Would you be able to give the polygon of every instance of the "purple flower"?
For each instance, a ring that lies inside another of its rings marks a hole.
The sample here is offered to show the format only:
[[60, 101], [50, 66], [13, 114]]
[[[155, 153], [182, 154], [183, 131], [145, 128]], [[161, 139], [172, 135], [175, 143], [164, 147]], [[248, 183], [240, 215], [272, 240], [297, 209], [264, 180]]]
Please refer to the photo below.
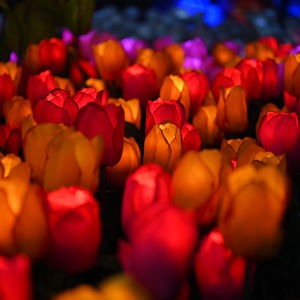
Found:
[[135, 60], [137, 56], [139, 50], [146, 48], [147, 46], [146, 42], [145, 41], [136, 39], [129, 37], [121, 40], [121, 43], [131, 63], [133, 63]]

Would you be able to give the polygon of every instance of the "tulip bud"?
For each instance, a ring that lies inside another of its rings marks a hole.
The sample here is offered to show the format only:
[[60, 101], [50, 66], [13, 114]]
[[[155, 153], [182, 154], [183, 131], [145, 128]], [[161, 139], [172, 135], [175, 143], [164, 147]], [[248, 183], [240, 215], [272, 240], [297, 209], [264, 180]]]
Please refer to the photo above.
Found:
[[172, 202], [177, 205], [187, 210], [198, 210], [199, 221], [202, 223], [210, 223], [216, 215], [216, 203], [213, 198], [215, 192], [219, 184], [222, 164], [222, 156], [220, 152], [216, 150], [204, 150], [200, 152], [191, 151], [186, 153], [178, 163], [175, 168], [173, 173], [171, 186], [172, 194]]
[[31, 269], [30, 262], [28, 258], [24, 256], [19, 255], [11, 258], [7, 258], [0, 255], [0, 291], [1, 299], [6, 300], [32, 300], [31, 275]]
[[[224, 238], [225, 245], [231, 249], [235, 255], [240, 255], [247, 258], [267, 257], [276, 253], [282, 239], [282, 234], [281, 225], [288, 202], [288, 192], [287, 179], [284, 174], [275, 167], [271, 166], [262, 167], [258, 169], [251, 165], [246, 165], [230, 173], [220, 194], [221, 204], [218, 226]], [[266, 215], [268, 216], [268, 222], [263, 221]]]
[[212, 85], [211, 89], [216, 101], [218, 101], [220, 96], [220, 89], [221, 87], [226, 88], [232, 87], [238, 85], [244, 86], [244, 80], [241, 71], [237, 69], [233, 68], [226, 68], [222, 71], [220, 71], [214, 79], [212, 83]]
[[299, 98], [290, 94], [285, 90], [284, 91], [284, 103], [287, 108], [289, 111], [290, 112], [296, 112], [298, 115], [300, 112], [300, 107]]
[[2, 108], [5, 102], [11, 99], [16, 93], [16, 88], [14, 83], [11, 78], [8, 74], [2, 74], [4, 75], [0, 75], [0, 111], [2, 115]]
[[132, 137], [128, 139], [124, 137], [123, 152], [120, 161], [115, 165], [111, 167], [106, 167], [106, 174], [107, 180], [110, 186], [121, 187], [123, 186], [126, 179], [128, 175], [134, 171], [140, 165], [141, 161], [141, 156], [138, 144], [136, 142]]
[[54, 265], [70, 273], [82, 271], [91, 267], [95, 262], [101, 239], [101, 228], [98, 203], [89, 191], [78, 187], [63, 187], [59, 189], [48, 193], [47, 197], [49, 226], [51, 241], [51, 260]]
[[66, 46], [63, 40], [56, 38], [52, 38], [48, 40], [44, 40], [40, 41], [39, 46], [39, 56], [41, 68], [44, 70], [51, 70], [52, 72], [57, 74], [62, 72], [64, 70], [66, 62], [66, 57], [67, 51]]
[[88, 138], [92, 138], [100, 134], [102, 135], [104, 143], [104, 148], [103, 159], [102, 163], [111, 166], [116, 164], [120, 160], [122, 153], [123, 144], [124, 128], [125, 125], [124, 120], [124, 112], [122, 107], [111, 104], [105, 105], [99, 105], [95, 103], [89, 103], [79, 110], [75, 124], [75, 128], [80, 131], [84, 133]]
[[[129, 175], [126, 181], [123, 197], [122, 208], [122, 225], [128, 237], [133, 238], [133, 225], [139, 217], [143, 218], [144, 213], [151, 210], [160, 210], [164, 209], [170, 205], [170, 182], [171, 178], [169, 174], [163, 170], [160, 166], [149, 163], [141, 166], [133, 173]], [[140, 230], [140, 227], [136, 229]], [[152, 220], [151, 218], [148, 222]]]
[[112, 40], [108, 40], [97, 45], [93, 46], [93, 51], [98, 71], [103, 79], [110, 80], [114, 80], [120, 77], [123, 69], [127, 67], [128, 61], [126, 54], [122, 46], [118, 41]]
[[300, 97], [300, 89], [298, 84], [300, 76], [300, 53], [295, 55], [291, 54], [288, 57], [285, 63], [284, 80], [285, 89], [292, 95], [299, 97]]
[[218, 43], [213, 47], [212, 54], [212, 55], [214, 59], [217, 64], [224, 67], [230, 63], [230, 62], [235, 60], [236, 56], [237, 56], [234, 50], [228, 47], [227, 47], [225, 43]]
[[0, 125], [0, 146], [4, 148], [7, 152], [12, 153], [18, 155], [21, 145], [21, 133], [19, 128], [12, 128], [11, 126], [7, 125]]
[[181, 77], [186, 83], [188, 87], [190, 96], [191, 112], [192, 115], [195, 115], [199, 109], [203, 102], [208, 92], [209, 88], [209, 83], [207, 78], [205, 74], [203, 73], [193, 71], [191, 72], [185, 72], [180, 75]]
[[234, 256], [231, 250], [225, 247], [222, 234], [218, 230], [213, 230], [206, 236], [204, 238], [201, 243], [195, 259], [195, 268], [197, 281], [201, 294], [201, 299], [208, 300], [222, 300], [243, 299], [243, 291], [246, 268], [246, 262], [242, 257]]
[[273, 59], [275, 56], [274, 50], [268, 46], [263, 43], [255, 41], [247, 44], [245, 48], [246, 56], [246, 58], [255, 58], [261, 60]]
[[158, 92], [158, 88], [154, 71], [152, 70], [137, 64], [135, 64], [123, 70], [122, 75], [122, 79], [123, 95], [124, 99], [138, 98], [141, 102], [142, 107], [145, 107], [148, 99], [149, 100], [157, 97]]
[[39, 54], [39, 45], [37, 44], [29, 44], [27, 47], [24, 59], [24, 66], [30, 70], [31, 74], [35, 74], [41, 71], [41, 66]]
[[172, 44], [168, 46], [163, 50], [170, 56], [173, 66], [173, 73], [179, 73], [179, 72], [182, 67], [184, 60], [184, 52], [180, 44]]
[[247, 129], [248, 126], [247, 101], [245, 89], [241, 86], [236, 86], [225, 89], [221, 88], [220, 97], [217, 106], [217, 112], [216, 121], [217, 125], [222, 131], [235, 133], [242, 132]]
[[196, 151], [200, 150], [201, 144], [201, 140], [200, 136], [198, 132], [198, 129], [191, 124], [187, 122], [186, 122], [183, 127], [181, 131], [182, 141], [183, 147], [183, 151], [184, 153], [192, 150]]
[[170, 75], [165, 78], [162, 86], [160, 90], [160, 97], [163, 101], [167, 101], [174, 100], [180, 102], [185, 108], [186, 114], [188, 119], [190, 112], [190, 99], [188, 87], [184, 80], [178, 76], [174, 75]]
[[278, 77], [278, 66], [276, 62], [272, 60], [268, 59], [268, 60], [262, 62], [263, 64], [263, 77], [262, 86], [261, 97], [263, 100], [267, 100], [274, 97], [278, 96], [278, 87], [280, 83]]
[[30, 76], [27, 88], [27, 96], [31, 101], [33, 105], [34, 106], [37, 101], [46, 97], [49, 92], [56, 88], [56, 85], [53, 77], [50, 71], [46, 71], [42, 72], [38, 75]]
[[184, 107], [181, 103], [172, 100], [170, 101], [164, 101], [160, 98], [156, 99], [158, 100], [153, 101], [149, 101], [146, 110], [146, 136], [155, 124], [159, 124], [165, 121], [168, 121], [173, 123], [182, 130], [184, 124], [186, 121], [186, 113]]
[[209, 147], [213, 146], [217, 144], [221, 141], [223, 134], [218, 127], [216, 123], [217, 111], [217, 106], [215, 105], [211, 105], [207, 106], [201, 106], [197, 113], [193, 118], [193, 125], [198, 129], [201, 140], [202, 141], [204, 146], [208, 146]]
[[31, 104], [30, 101], [20, 96], [15, 96], [9, 101], [5, 102], [3, 109], [3, 114], [8, 125], [13, 128], [20, 128], [22, 123], [23, 119], [32, 114]]
[[145, 139], [144, 146], [144, 157], [143, 159], [144, 163], [152, 162], [160, 165], [168, 171], [172, 170], [176, 162], [182, 155], [183, 149], [180, 130], [175, 124], [168, 122], [164, 122], [159, 124], [155, 124], [151, 130], [148, 134]]
[[299, 125], [298, 116], [294, 113], [286, 113], [268, 112], [261, 119], [258, 126], [258, 138], [261, 142], [263, 147], [268, 151], [270, 151], [277, 155], [280, 154], [293, 151], [299, 134]]

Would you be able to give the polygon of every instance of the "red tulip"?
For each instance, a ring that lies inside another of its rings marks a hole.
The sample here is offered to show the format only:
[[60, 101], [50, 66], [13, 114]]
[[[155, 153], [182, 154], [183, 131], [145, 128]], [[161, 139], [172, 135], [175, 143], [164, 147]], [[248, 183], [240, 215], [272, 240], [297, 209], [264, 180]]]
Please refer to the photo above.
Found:
[[258, 41], [266, 46], [267, 46], [275, 51], [274, 52], [275, 54], [278, 50], [279, 46], [278, 40], [275, 37], [269, 36], [265, 37], [260, 37]]
[[96, 103], [89, 103], [81, 108], [78, 113], [75, 123], [76, 129], [84, 133], [88, 138], [92, 138], [97, 135], [102, 134], [105, 146], [104, 145], [103, 164], [108, 165], [115, 165], [120, 159], [122, 154], [123, 144], [124, 129], [125, 125], [124, 118], [124, 112], [121, 106], [116, 106], [112, 104], [104, 105], [100, 105]]
[[96, 69], [89, 60], [79, 59], [77, 60], [72, 62], [70, 68], [70, 77], [72, 81], [79, 85], [84, 83], [85, 80], [89, 78], [95, 78], [97, 77], [97, 73]]
[[11, 99], [16, 93], [16, 89], [15, 84], [11, 78], [8, 74], [4, 74], [0, 76], [0, 114], [2, 114], [2, 107], [4, 102]]
[[62, 123], [68, 126], [70, 126], [74, 121], [78, 111], [78, 107], [75, 101], [70, 96], [69, 92], [60, 89], [56, 89], [51, 92], [47, 95], [45, 99], [39, 100], [34, 107], [33, 112], [34, 118], [37, 123], [47, 122], [56, 123]]
[[282, 153], [291, 152], [295, 149], [295, 145], [299, 134], [299, 125], [298, 116], [294, 113], [288, 113], [268, 112], [262, 118], [259, 124], [258, 131], [258, 137], [262, 144], [265, 149], [272, 152], [277, 155]]
[[278, 92], [279, 81], [278, 78], [278, 68], [277, 64], [274, 60], [268, 59], [269, 60], [262, 61], [263, 65], [263, 79], [262, 84], [261, 99], [266, 100], [277, 96]]
[[79, 108], [80, 109], [86, 105], [91, 102], [93, 102], [104, 105], [105, 104], [107, 103], [108, 95], [107, 91], [103, 91], [105, 90], [99, 92], [94, 88], [84, 88], [80, 90], [73, 96], [73, 99], [76, 103]]
[[183, 127], [181, 132], [183, 148], [184, 153], [188, 151], [194, 150], [196, 151], [200, 150], [201, 144], [201, 138], [196, 127], [191, 124], [187, 122], [186, 122]]
[[185, 72], [181, 74], [181, 78], [185, 81], [188, 87], [190, 93], [190, 97], [191, 113], [192, 115], [196, 114], [199, 108], [203, 102], [208, 92], [209, 88], [209, 82], [205, 74], [203, 73], [198, 72], [194, 71], [189, 71], [191, 72]]
[[233, 68], [225, 68], [225, 69], [219, 72], [214, 79], [212, 83], [212, 87], [211, 87], [215, 100], [218, 101], [220, 92], [220, 88], [221, 86], [225, 88], [233, 87], [234, 86], [239, 85], [243, 86], [244, 85], [244, 81], [242, 73], [240, 70]]
[[186, 120], [186, 115], [184, 106], [179, 102], [171, 100], [172, 101], [164, 101], [159, 98], [153, 102], [149, 100], [146, 110], [146, 136], [155, 124], [159, 124], [164, 121], [168, 121], [174, 123], [177, 127], [182, 128]]
[[48, 214], [51, 249], [51, 259], [54, 265], [70, 273], [81, 271], [90, 267], [95, 263], [101, 238], [100, 225], [99, 206], [97, 201], [88, 190], [80, 187], [63, 187], [59, 189], [51, 192], [47, 196]]
[[55, 83], [54, 78], [49, 70], [42, 72], [39, 74], [30, 76], [27, 87], [27, 97], [31, 100], [33, 105], [39, 100], [45, 98], [48, 94], [51, 91], [56, 88], [56, 84]]
[[300, 112], [300, 105], [299, 98], [296, 96], [294, 96], [289, 93], [285, 90], [284, 91], [284, 102], [286, 107], [287, 107], [290, 112], [295, 112], [299, 114]]
[[7, 125], [0, 125], [0, 147], [2, 147], [7, 151], [14, 154], [18, 155], [21, 145], [21, 134], [20, 129], [16, 128], [13, 128]]
[[141, 102], [142, 107], [146, 107], [148, 100], [155, 98], [158, 94], [158, 89], [156, 77], [154, 71], [143, 66], [136, 64], [126, 68], [122, 72], [122, 76], [123, 98], [128, 99], [136, 98], [140, 99], [140, 104]]
[[239, 300], [243, 299], [243, 290], [246, 267], [246, 262], [242, 257], [234, 256], [231, 250], [225, 247], [223, 237], [219, 231], [214, 230], [204, 237], [196, 256], [195, 266], [198, 285], [202, 295], [201, 299], [208, 300]]
[[45, 70], [48, 69], [52, 71], [57, 74], [57, 73], [61, 73], [64, 70], [66, 62], [66, 57], [67, 51], [66, 46], [63, 40], [55, 38], [52, 38], [48, 40], [42, 40], [39, 44], [39, 55], [41, 68]]
[[[156, 164], [148, 163], [140, 167], [127, 178], [124, 191], [122, 207], [122, 222], [123, 228], [129, 237], [132, 237], [132, 228], [137, 218], [143, 218], [144, 213], [150, 210], [154, 211], [163, 209], [169, 206], [171, 201], [170, 196], [170, 183], [171, 179], [170, 174], [164, 171], [163, 168]], [[137, 228], [138, 231], [141, 228]]]
[[119, 252], [119, 256], [124, 269], [135, 277], [137, 281], [147, 289], [154, 299], [161, 300], [173, 299], [177, 296], [184, 285], [191, 262], [192, 255], [196, 244], [197, 236], [197, 230], [195, 225], [191, 222], [189, 218], [180, 208], [170, 207], [155, 216], [144, 228], [140, 230], [139, 234], [134, 236], [131, 244], [122, 243]]
[[24, 256], [19, 255], [11, 258], [0, 256], [0, 292], [1, 300], [32, 300], [31, 279], [31, 271], [30, 262], [28, 258]]

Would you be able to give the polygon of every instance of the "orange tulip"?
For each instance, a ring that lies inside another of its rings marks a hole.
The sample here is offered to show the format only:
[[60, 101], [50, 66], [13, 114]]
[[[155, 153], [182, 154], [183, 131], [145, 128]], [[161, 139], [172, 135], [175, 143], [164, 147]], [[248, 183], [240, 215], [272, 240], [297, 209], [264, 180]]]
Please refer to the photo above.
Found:
[[39, 45], [37, 44], [29, 44], [26, 50], [24, 61], [24, 66], [30, 70], [31, 74], [35, 74], [41, 71], [41, 64], [39, 56]]
[[114, 40], [108, 40], [104, 42], [97, 45], [93, 46], [93, 51], [96, 63], [96, 66], [102, 78], [109, 80], [115, 80], [121, 76], [121, 72], [128, 64], [128, 60], [125, 51], [122, 46], [118, 41]]
[[175, 124], [168, 122], [164, 122], [159, 124], [155, 124], [147, 135], [145, 139], [144, 146], [144, 163], [152, 162], [160, 165], [170, 172], [173, 168], [175, 163], [181, 156], [183, 149], [180, 130]]
[[270, 47], [260, 42], [251, 42], [246, 45], [245, 50], [246, 54], [246, 58], [256, 58], [262, 60], [271, 59], [275, 58], [275, 54], [274, 50]]
[[90, 78], [86, 80], [85, 83], [86, 86], [89, 87], [96, 89], [98, 92], [104, 90], [105, 88], [105, 84], [103, 80], [95, 78]]
[[178, 73], [182, 67], [184, 60], [184, 52], [182, 48], [179, 44], [172, 44], [168, 46], [163, 50], [170, 56], [173, 64], [173, 71], [174, 73]]
[[115, 165], [111, 167], [106, 167], [106, 172], [107, 180], [110, 186], [122, 187], [128, 175], [138, 168], [141, 162], [141, 156], [140, 152], [139, 147], [134, 138], [124, 138], [123, 151], [120, 161]]
[[300, 53], [296, 54], [297, 55], [290, 54], [285, 62], [284, 79], [285, 88], [290, 94], [295, 96], [300, 97], [300, 89], [299, 85], [300, 75]]
[[218, 43], [213, 47], [212, 54], [212, 55], [214, 59], [217, 64], [223, 66], [223, 67], [228, 66], [231, 62], [235, 61], [238, 56], [236, 54], [234, 50], [228, 47], [223, 43]]
[[187, 118], [189, 117], [190, 111], [190, 101], [189, 90], [187, 85], [183, 79], [178, 76], [174, 75], [170, 75], [165, 78], [160, 90], [160, 97], [163, 101], [167, 101], [174, 100], [179, 102], [185, 107]]
[[17, 88], [20, 80], [21, 72], [21, 67], [19, 67], [16, 63], [10, 62], [5, 62], [7, 63], [0, 62], [0, 75], [8, 74], [16, 86]]
[[215, 105], [209, 105], [207, 106], [201, 106], [197, 113], [193, 118], [193, 125], [198, 129], [201, 140], [204, 146], [208, 146], [209, 147], [213, 146], [217, 144], [221, 141], [223, 134], [218, 127], [216, 123], [217, 110], [217, 106]]
[[55, 83], [57, 87], [57, 88], [65, 90], [69, 92], [72, 97], [75, 93], [75, 88], [71, 80], [70, 79], [56, 76], [55, 78], [54, 76]]
[[221, 90], [219, 100], [217, 106], [217, 111], [216, 122], [218, 126], [222, 131], [235, 133], [242, 132], [247, 129], [248, 125], [247, 105], [247, 101], [245, 89], [241, 86], [234, 86], [234, 87], [223, 89], [222, 87]]
[[85, 285], [80, 285], [70, 290], [65, 291], [54, 297], [53, 300], [101, 300], [102, 298], [100, 295], [99, 291], [91, 286]]
[[247, 165], [237, 169], [229, 175], [221, 193], [221, 202], [220, 213], [218, 222], [219, 228], [224, 237], [225, 245], [233, 250], [234, 254], [248, 258], [261, 257], [266, 257], [275, 253], [282, 239], [281, 225], [288, 202], [287, 199], [288, 192], [287, 179], [285, 175], [274, 166], [269, 166], [258, 168], [258, 169], [251, 165]]
[[171, 187], [172, 201], [177, 205], [187, 210], [198, 210], [200, 222], [209, 223], [212, 221], [216, 213], [216, 204], [213, 198], [215, 192], [219, 184], [222, 165], [222, 154], [217, 150], [204, 150], [199, 152], [191, 151], [186, 153], [177, 164], [173, 172]]

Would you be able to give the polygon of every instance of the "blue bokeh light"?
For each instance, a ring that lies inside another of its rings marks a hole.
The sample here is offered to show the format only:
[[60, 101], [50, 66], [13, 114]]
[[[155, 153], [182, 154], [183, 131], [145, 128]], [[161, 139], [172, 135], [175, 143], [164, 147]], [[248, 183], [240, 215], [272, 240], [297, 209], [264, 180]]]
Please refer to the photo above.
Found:
[[289, 6], [288, 4], [287, 11], [287, 12], [290, 16], [295, 17], [300, 17], [300, 4], [295, 1], [296, 2], [292, 2]]

